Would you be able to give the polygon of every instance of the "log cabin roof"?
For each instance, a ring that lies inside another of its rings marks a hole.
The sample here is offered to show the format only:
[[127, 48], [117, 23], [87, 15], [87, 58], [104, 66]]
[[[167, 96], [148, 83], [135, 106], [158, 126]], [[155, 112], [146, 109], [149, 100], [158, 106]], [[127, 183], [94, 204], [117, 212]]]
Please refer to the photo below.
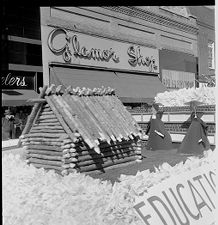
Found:
[[[41, 91], [39, 99], [29, 99], [35, 103], [23, 133], [27, 135], [31, 128], [39, 116], [39, 112], [43, 111], [45, 105], [49, 106], [58, 120], [66, 132], [72, 139], [76, 136], [80, 136], [90, 148], [94, 148], [97, 152], [100, 142], [106, 142], [109, 144], [112, 142], [120, 142], [124, 140], [130, 140], [140, 136], [141, 132], [141, 129], [131, 115], [125, 108], [122, 103], [117, 97], [114, 90], [110, 87], [106, 88], [104, 87], [91, 89], [87, 88], [73, 88], [70, 86], [66, 88], [60, 85], [59, 86], [51, 85], [50, 87], [44, 86]], [[46, 116], [48, 122], [52, 119]]]

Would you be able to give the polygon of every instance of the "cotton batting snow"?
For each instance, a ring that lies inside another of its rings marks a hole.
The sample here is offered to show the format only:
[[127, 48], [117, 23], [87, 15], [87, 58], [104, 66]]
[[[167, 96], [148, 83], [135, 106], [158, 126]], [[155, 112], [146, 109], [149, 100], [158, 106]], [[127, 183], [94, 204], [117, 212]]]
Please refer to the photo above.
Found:
[[110, 182], [92, 178], [87, 175], [76, 173], [63, 177], [54, 173], [52, 170], [48, 172], [43, 169], [36, 169], [35, 167], [27, 165], [24, 161], [20, 159], [19, 155], [9, 155], [3, 156], [3, 213], [3, 224], [6, 225], [125, 225], [127, 224], [142, 225], [142, 222], [136, 214], [133, 208], [135, 197], [143, 193], [153, 186], [173, 175], [177, 175], [183, 172], [191, 170], [193, 168], [197, 168], [204, 164], [215, 164], [215, 154], [211, 150], [206, 152], [203, 158], [191, 157], [183, 164], [182, 162], [173, 167], [166, 163], [163, 164], [153, 172], [146, 170], [138, 173], [134, 176], [126, 175], [121, 175], [120, 180], [113, 185]]
[[213, 87], [203, 87], [199, 88], [190, 88], [186, 89], [186, 88], [181, 89], [172, 91], [166, 91], [162, 93], [158, 93], [156, 97], [155, 98], [155, 102], [163, 104], [163, 106], [182, 106], [186, 105], [183, 103], [188, 102], [194, 100], [200, 101], [201, 102], [205, 105], [214, 105], [215, 103], [215, 88]]

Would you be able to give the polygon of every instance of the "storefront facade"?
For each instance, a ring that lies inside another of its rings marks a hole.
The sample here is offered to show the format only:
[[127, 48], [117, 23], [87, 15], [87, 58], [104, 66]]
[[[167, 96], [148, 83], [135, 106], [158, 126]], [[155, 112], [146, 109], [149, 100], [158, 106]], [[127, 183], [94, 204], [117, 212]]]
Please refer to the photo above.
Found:
[[215, 67], [216, 63], [215, 58], [215, 6], [200, 6], [196, 7], [190, 6], [188, 8], [191, 14], [192, 14], [196, 17], [197, 23], [199, 29], [198, 36], [198, 44], [199, 66], [199, 86], [204, 86], [205, 84], [209, 86], [214, 86], [215, 84]]
[[166, 86], [168, 90], [174, 90], [178, 89], [185, 88], [197, 87], [198, 73], [198, 41], [197, 43], [198, 28], [196, 23], [196, 19], [189, 11], [187, 7], [181, 6], [163, 6], [159, 9], [163, 11], [171, 18], [176, 18], [178, 23], [183, 23], [183, 26], [180, 24], [179, 28], [174, 29], [174, 34], [161, 34], [160, 61], [160, 76], [164, 85]]
[[[41, 7], [41, 23], [42, 45], [43, 62], [44, 84], [61, 84], [65, 86], [71, 85], [72, 87], [83, 86], [91, 88], [101, 86], [109, 86], [114, 87], [118, 96], [124, 104], [145, 103], [149, 104], [158, 93], [167, 90], [161, 82], [161, 61], [160, 51], [166, 47], [166, 39], [170, 36], [188, 40], [191, 44], [192, 48], [187, 50], [189, 54], [196, 55], [197, 43], [196, 35], [183, 31], [180, 20], [171, 18], [160, 11], [160, 7]], [[183, 27], [196, 33], [196, 28], [194, 22], [186, 18]], [[179, 51], [178, 43], [174, 43], [171, 47]]]
[[[11, 127], [10, 136], [6, 138], [2, 136], [2, 140], [13, 139], [18, 139], [25, 125], [27, 118], [31, 111], [33, 104], [26, 101], [30, 98], [37, 98], [39, 87], [43, 87], [42, 59], [40, 26], [40, 9], [36, 7], [21, 7], [23, 6], [14, 7], [8, 4], [4, 4], [3, 9], [3, 18], [1, 42], [2, 61], [1, 66], [1, 78], [2, 100], [2, 122], [5, 118], [5, 110], [9, 110], [15, 119], [15, 123]], [[2, 125], [2, 133], [8, 129], [3, 126]]]

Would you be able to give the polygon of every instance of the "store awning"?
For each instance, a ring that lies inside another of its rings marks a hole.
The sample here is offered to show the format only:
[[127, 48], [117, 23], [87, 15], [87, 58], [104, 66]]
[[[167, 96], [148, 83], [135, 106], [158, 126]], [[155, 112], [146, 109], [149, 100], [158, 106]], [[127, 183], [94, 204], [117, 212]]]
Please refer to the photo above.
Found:
[[31, 102], [27, 102], [28, 99], [37, 98], [38, 98], [38, 94], [33, 90], [28, 90], [16, 89], [13, 89], [9, 90], [2, 90], [2, 106], [17, 106], [26, 105], [30, 105], [35, 104]]
[[166, 91], [167, 90], [163, 84], [160, 81], [157, 75], [140, 74], [128, 73], [115, 72], [107, 71], [79, 69], [66, 68], [62, 67], [50, 67], [50, 84], [60, 85], [60, 84], [66, 87], [70, 85], [74, 88], [77, 87], [88, 87], [92, 89], [96, 87], [101, 87], [101, 86], [114, 88], [116, 95], [120, 98], [122, 102], [129, 103], [151, 103], [154, 99], [157, 93]]
[[154, 101], [154, 97], [159, 93], [163, 92], [167, 90], [165, 86], [162, 84], [157, 75], [150, 75], [146, 74], [146, 75], [126, 73], [115, 72], [118, 78], [116, 84], [115, 82], [115, 87], [117, 91], [116, 94], [120, 97], [120, 101], [128, 103], [132, 102], [132, 103], [136, 102], [145, 103], [151, 103]]
[[96, 87], [102, 87], [102, 86], [106, 87], [110, 87], [114, 88], [114, 79], [116, 78], [114, 73], [109, 71], [104, 71], [80, 69], [74, 69], [62, 67], [52, 67], [50, 70], [50, 84], [61, 85], [67, 87], [70, 85], [74, 88], [78, 87], [82, 88], [83, 87], [91, 88], [92, 89]]

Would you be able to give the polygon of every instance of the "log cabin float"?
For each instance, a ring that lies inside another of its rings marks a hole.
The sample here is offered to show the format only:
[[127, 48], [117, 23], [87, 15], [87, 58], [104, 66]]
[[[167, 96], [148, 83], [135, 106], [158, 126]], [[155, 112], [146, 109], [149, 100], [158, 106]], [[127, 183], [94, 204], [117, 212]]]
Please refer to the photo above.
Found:
[[30, 99], [34, 104], [32, 111], [20, 138], [20, 142], [25, 149], [27, 162], [38, 168], [43, 168], [50, 170], [55, 170], [58, 174], [67, 175], [72, 172], [97, 173], [105, 172], [106, 169], [125, 165], [136, 162], [140, 162], [142, 158], [141, 151], [141, 128], [126, 109], [116, 95], [114, 89], [101, 87], [92, 89], [86, 88], [76, 88], [51, 85], [42, 87], [38, 99]]

